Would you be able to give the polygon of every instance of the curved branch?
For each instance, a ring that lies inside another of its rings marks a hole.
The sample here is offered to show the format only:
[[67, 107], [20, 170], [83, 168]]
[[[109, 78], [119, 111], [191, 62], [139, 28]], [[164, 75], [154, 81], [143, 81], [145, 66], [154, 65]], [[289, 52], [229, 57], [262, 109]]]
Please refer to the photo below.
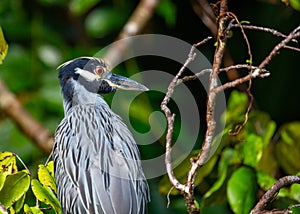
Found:
[[262, 212], [268, 204], [275, 196], [280, 189], [287, 186], [297, 183], [300, 184], [300, 176], [286, 176], [281, 178], [274, 184], [272, 186], [261, 198], [254, 208], [252, 209], [251, 214], [255, 214], [262, 213]]
[[4, 82], [0, 78], [0, 107], [15, 123], [26, 136], [30, 139], [39, 147], [45, 152], [50, 153], [52, 149], [54, 139], [47, 129], [46, 129], [33, 118], [23, 107], [12, 92], [5, 86]]

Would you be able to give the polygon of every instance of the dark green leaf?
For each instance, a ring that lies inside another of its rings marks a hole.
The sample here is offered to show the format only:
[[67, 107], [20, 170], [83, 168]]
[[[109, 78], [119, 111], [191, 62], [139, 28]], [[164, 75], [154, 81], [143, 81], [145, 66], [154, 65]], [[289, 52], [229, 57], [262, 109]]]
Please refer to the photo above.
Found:
[[256, 180], [255, 174], [253, 170], [247, 167], [241, 167], [234, 172], [230, 178], [228, 182], [227, 189], [227, 193], [228, 201], [232, 210], [236, 213], [239, 214], [248, 214], [253, 207], [255, 203], [256, 199], [256, 193], [257, 189]]
[[6, 179], [3, 187], [0, 192], [0, 201], [4, 206], [8, 208], [23, 196], [27, 191], [30, 185], [30, 176], [25, 172], [21, 171], [11, 175], [8, 175]]
[[96, 9], [91, 12], [87, 17], [85, 21], [85, 27], [89, 35], [96, 38], [100, 38], [106, 36], [114, 31], [119, 31], [125, 21], [124, 15], [121, 13], [111, 8], [109, 8], [105, 7], [105, 8]]
[[245, 142], [242, 142], [242, 151], [244, 159], [244, 164], [247, 165], [257, 168], [258, 163], [262, 156], [263, 152], [263, 142], [262, 138], [254, 134], [250, 134], [246, 136]]
[[101, 1], [102, 0], [71, 0], [69, 8], [70, 8], [71, 13], [73, 13], [75, 15], [80, 15], [86, 12], [91, 8], [97, 4], [97, 3]]
[[23, 208], [26, 196], [26, 193], [24, 193], [20, 199], [16, 201], [16, 202], [13, 206], [16, 213], [17, 213]]
[[34, 194], [37, 198], [40, 201], [51, 206], [55, 211], [56, 213], [61, 214], [62, 214], [61, 206], [60, 203], [54, 194], [49, 187], [44, 187], [37, 179], [33, 179], [31, 182], [32, 190]]
[[170, 0], [161, 0], [157, 8], [156, 12], [165, 19], [166, 23], [170, 26], [174, 26], [176, 22], [176, 5]]

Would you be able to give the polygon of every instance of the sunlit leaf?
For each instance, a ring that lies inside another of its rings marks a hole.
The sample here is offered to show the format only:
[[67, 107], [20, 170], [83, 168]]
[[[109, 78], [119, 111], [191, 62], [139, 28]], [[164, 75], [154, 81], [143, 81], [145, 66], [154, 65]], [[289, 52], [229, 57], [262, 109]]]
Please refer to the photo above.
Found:
[[27, 191], [30, 185], [30, 176], [25, 172], [21, 171], [14, 174], [8, 175], [6, 179], [3, 187], [0, 192], [0, 201], [4, 206], [8, 208], [9, 207], [22, 197]]
[[0, 169], [0, 173], [6, 171], [10, 174], [14, 173], [18, 171], [17, 168], [15, 155], [13, 153], [9, 152], [0, 152], [0, 164], [1, 168]]
[[3, 32], [1, 26], [0, 29], [0, 64], [2, 64], [2, 63], [5, 58], [7, 54], [8, 49], [8, 45], [5, 40]]
[[54, 162], [53, 161], [49, 161], [47, 165], [46, 166], [48, 170], [48, 171], [53, 178], [54, 178]]
[[289, 2], [292, 7], [296, 10], [300, 11], [300, 0], [290, 0]]
[[39, 209], [41, 208], [35, 207], [29, 207], [26, 203], [24, 206], [24, 212], [27, 214], [43, 214], [43, 212]]
[[47, 168], [47, 167], [41, 164], [40, 163], [38, 170], [38, 178], [41, 184], [47, 187], [50, 187], [54, 192], [55, 194], [56, 192], [56, 187], [54, 178], [50, 175], [50, 173]]
[[241, 167], [233, 173], [231, 177], [228, 182], [227, 191], [228, 202], [229, 202], [231, 209], [235, 212], [233, 213], [242, 214], [248, 214], [253, 207], [255, 203], [256, 199], [256, 195], [257, 187], [255, 174], [253, 170], [247, 167]]
[[57, 213], [62, 214], [61, 206], [60, 203], [54, 194], [49, 187], [44, 187], [37, 179], [33, 179], [31, 182], [32, 191], [39, 201], [51, 206], [55, 211]]

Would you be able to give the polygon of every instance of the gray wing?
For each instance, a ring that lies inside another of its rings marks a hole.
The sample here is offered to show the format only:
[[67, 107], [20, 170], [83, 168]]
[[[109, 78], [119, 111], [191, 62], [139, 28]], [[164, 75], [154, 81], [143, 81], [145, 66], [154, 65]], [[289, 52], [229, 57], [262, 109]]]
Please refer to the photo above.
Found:
[[132, 136], [125, 124], [107, 106], [94, 106], [84, 107], [76, 106], [61, 123], [56, 131], [53, 153], [53, 157], [55, 165], [55, 174], [58, 191], [58, 196], [62, 204], [64, 213], [133, 213], [146, 213], [146, 205], [149, 200], [148, 187], [146, 180], [142, 171], [138, 149]]

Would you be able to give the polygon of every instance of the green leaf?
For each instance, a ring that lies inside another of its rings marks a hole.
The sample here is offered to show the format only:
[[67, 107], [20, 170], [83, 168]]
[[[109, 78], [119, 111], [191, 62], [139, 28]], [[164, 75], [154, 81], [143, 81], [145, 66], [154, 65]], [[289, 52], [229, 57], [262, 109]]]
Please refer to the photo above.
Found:
[[53, 161], [49, 161], [47, 165], [46, 166], [48, 170], [48, 171], [53, 178], [54, 178], [54, 162]]
[[93, 37], [97, 38], [101, 38], [115, 31], [119, 31], [126, 20], [123, 14], [111, 8], [105, 7], [101, 7], [103, 8], [96, 9], [91, 12], [87, 17], [85, 21], [85, 27], [88, 34]]
[[289, 1], [292, 7], [296, 10], [300, 11], [300, 0], [291, 0]]
[[32, 191], [39, 201], [51, 206], [55, 211], [57, 213], [62, 214], [62, 211], [60, 203], [54, 194], [49, 187], [44, 187], [37, 179], [33, 179], [31, 182]]
[[211, 196], [212, 194], [220, 189], [224, 183], [225, 179], [226, 180], [228, 168], [233, 152], [233, 150], [229, 148], [227, 148], [222, 152], [222, 156], [219, 162], [218, 171], [218, 179], [213, 185], [206, 193], [203, 198], [207, 198]]
[[26, 193], [24, 193], [20, 199], [16, 201], [16, 202], [13, 206], [16, 213], [18, 213], [23, 208], [26, 196]]
[[13, 153], [9, 152], [1, 152], [0, 155], [0, 173], [6, 171], [10, 174], [14, 173], [18, 171], [17, 168], [15, 155]]
[[258, 163], [260, 160], [262, 156], [264, 147], [263, 146], [263, 141], [261, 137], [254, 134], [250, 134], [246, 136], [246, 141], [241, 144], [242, 146], [242, 151], [244, 159], [244, 164], [247, 165], [257, 168]]
[[161, 0], [156, 10], [157, 13], [164, 18], [168, 26], [174, 26], [176, 22], [176, 6], [172, 1], [168, 0]]
[[252, 60], [248, 59], [247, 58], [246, 63], [251, 65], [252, 64]]
[[239, 92], [235, 90], [233, 91], [232, 91], [228, 100], [227, 110], [226, 113], [226, 122], [229, 124], [239, 123], [243, 121], [244, 119], [244, 115], [246, 111], [248, 104], [248, 98], [246, 94], [244, 93]]
[[99, 0], [71, 0], [69, 7], [72, 14], [76, 15], [80, 15], [86, 12], [94, 6], [99, 2], [101, 1]]
[[29, 207], [26, 203], [24, 206], [24, 212], [27, 214], [43, 214], [43, 213], [40, 209], [39, 207]]
[[8, 51], [8, 45], [5, 40], [3, 32], [1, 26], [0, 29], [0, 63], [1, 65], [6, 56]]
[[292, 198], [298, 202], [300, 202], [300, 184], [293, 184], [292, 186], [291, 184], [290, 190], [290, 194]]
[[6, 179], [3, 187], [0, 192], [0, 201], [4, 206], [8, 208], [11, 206], [24, 195], [27, 191], [30, 185], [30, 176], [25, 172], [21, 171], [11, 175], [8, 175]]
[[282, 126], [281, 129], [280, 135], [281, 139], [276, 143], [276, 149], [275, 147], [276, 154], [276, 158], [278, 163], [283, 169], [287, 174], [295, 174], [300, 171], [300, 162], [298, 161], [300, 158], [300, 122], [292, 122]]
[[253, 170], [247, 167], [241, 167], [235, 171], [230, 178], [228, 182], [227, 189], [227, 193], [228, 201], [232, 210], [235, 212], [233, 213], [242, 214], [246, 213], [248, 214], [253, 207], [255, 203], [256, 199], [257, 186], [256, 185], [256, 179], [255, 174]]
[[50, 187], [54, 192], [55, 194], [56, 192], [56, 186], [54, 178], [50, 175], [50, 172], [49, 172], [47, 167], [41, 164], [38, 167], [38, 178], [41, 184], [46, 187]]

